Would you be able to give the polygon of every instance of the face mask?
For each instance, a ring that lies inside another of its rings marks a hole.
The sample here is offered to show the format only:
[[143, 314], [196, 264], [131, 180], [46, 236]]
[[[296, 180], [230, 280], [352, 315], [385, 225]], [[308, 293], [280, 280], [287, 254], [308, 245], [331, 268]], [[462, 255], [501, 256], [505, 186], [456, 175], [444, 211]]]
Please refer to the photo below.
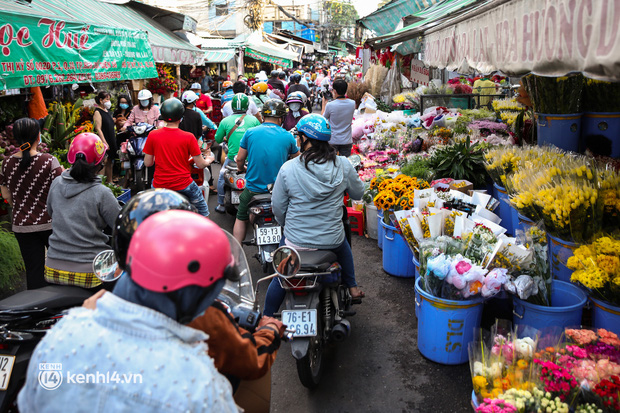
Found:
[[109, 110], [111, 107], [111, 103], [110, 101], [106, 101], [105, 103], [104, 101], [104, 105], [105, 109]]
[[289, 105], [291, 111], [295, 112], [299, 112], [299, 111], [301, 108], [301, 104], [299, 103], [291, 103], [290, 106]]
[[122, 103], [119, 105], [121, 109], [125, 110], [129, 108], [129, 105], [126, 103]]
[[143, 107], [147, 107], [149, 104], [149, 100], [140, 100], [140, 105]]

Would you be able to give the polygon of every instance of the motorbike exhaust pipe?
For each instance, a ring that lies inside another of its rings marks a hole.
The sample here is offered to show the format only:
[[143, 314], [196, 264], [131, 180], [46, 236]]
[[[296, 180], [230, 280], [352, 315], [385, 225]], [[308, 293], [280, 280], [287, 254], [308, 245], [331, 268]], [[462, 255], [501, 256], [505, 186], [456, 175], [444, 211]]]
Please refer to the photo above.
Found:
[[335, 342], [341, 342], [345, 340], [350, 334], [351, 326], [348, 320], [343, 319], [337, 324], [336, 324], [332, 330], [331, 337]]

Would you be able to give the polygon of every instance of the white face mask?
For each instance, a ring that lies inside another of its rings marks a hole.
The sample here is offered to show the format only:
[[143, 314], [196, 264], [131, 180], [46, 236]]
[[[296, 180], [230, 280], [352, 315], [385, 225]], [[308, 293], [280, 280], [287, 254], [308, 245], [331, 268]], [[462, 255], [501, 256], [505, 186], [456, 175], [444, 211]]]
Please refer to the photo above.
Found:
[[105, 109], [109, 110], [111, 107], [111, 103], [110, 101], [106, 101], [105, 103], [104, 101], [104, 105]]
[[149, 105], [149, 101], [148, 99], [146, 100], [140, 100], [140, 105], [143, 107], [147, 107]]
[[299, 103], [291, 103], [289, 107], [292, 112], [299, 112], [299, 111], [301, 108], [301, 104]]

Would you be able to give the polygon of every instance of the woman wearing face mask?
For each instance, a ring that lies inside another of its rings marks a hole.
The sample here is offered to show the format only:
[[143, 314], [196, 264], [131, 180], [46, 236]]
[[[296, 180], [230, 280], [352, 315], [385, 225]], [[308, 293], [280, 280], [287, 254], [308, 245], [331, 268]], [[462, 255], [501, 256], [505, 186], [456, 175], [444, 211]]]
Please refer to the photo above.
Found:
[[116, 142], [115, 123], [110, 113], [111, 105], [110, 94], [106, 91], [100, 91], [95, 98], [95, 101], [97, 105], [93, 117], [94, 131], [99, 137], [104, 144], [108, 146], [107, 156], [104, 167], [104, 173], [107, 183], [112, 183], [113, 167], [114, 160], [117, 156], [117, 152], [118, 148]]
[[124, 124], [127, 120], [131, 112], [131, 100], [129, 96], [124, 94], [118, 96], [118, 106], [114, 112], [113, 117], [115, 119], [116, 127], [117, 131], [120, 131], [123, 127]]
[[282, 126], [285, 130], [289, 131], [296, 126], [300, 119], [309, 114], [309, 111], [305, 107], [306, 97], [303, 92], [292, 92], [288, 97], [286, 101], [289, 108], [287, 115], [285, 116], [284, 121]]
[[160, 114], [159, 106], [153, 104], [153, 99], [152, 94], [149, 90], [143, 89], [138, 94], [138, 105], [134, 106], [129, 115], [129, 116], [124, 124], [122, 130], [124, 130], [128, 127], [143, 122], [145, 122], [158, 127], [162, 125], [158, 121]]

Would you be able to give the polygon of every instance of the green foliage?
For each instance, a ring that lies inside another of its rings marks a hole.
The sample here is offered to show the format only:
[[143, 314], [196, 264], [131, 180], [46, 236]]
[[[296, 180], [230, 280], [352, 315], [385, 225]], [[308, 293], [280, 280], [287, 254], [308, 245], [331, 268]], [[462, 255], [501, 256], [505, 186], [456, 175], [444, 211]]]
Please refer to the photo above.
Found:
[[393, 111], [393, 108], [389, 105], [385, 103], [379, 99], [378, 99], [375, 101], [377, 105], [377, 110], [384, 112], [389, 113]]
[[71, 165], [69, 163], [67, 159], [67, 155], [68, 151], [67, 149], [59, 149], [51, 153], [54, 156], [58, 159], [60, 164], [66, 169], [70, 169]]
[[343, 1], [329, 0], [324, 3], [324, 9], [328, 15], [328, 21], [340, 25], [347, 26], [351, 26], [355, 25], [356, 20], [359, 20], [359, 16], [355, 8], [351, 3]]
[[407, 163], [401, 168], [400, 172], [405, 175], [430, 182], [434, 176], [434, 172], [429, 166], [429, 162], [430, 158], [415, 157]]
[[106, 182], [106, 178], [104, 175], [100, 175], [103, 185], [104, 185], [110, 189], [115, 197], [117, 197], [123, 194], [123, 188], [115, 184]]
[[0, 229], [0, 251], [3, 251], [0, 255], [0, 289], [5, 290], [13, 287], [18, 278], [19, 274], [25, 269], [18, 243], [13, 233], [1, 228]]
[[23, 98], [16, 96], [9, 97], [8, 95], [4, 97], [0, 97], [0, 125], [4, 125], [24, 116], [24, 109]]
[[83, 101], [79, 98], [74, 105], [70, 106], [68, 111], [66, 106], [61, 103], [55, 102], [51, 105], [51, 110], [45, 122], [41, 132], [41, 140], [52, 150], [65, 148], [66, 142], [73, 138], [77, 134], [76, 127], [76, 121], [79, 120], [79, 115], [82, 109]]
[[429, 167], [435, 171], [435, 178], [443, 178], [464, 179], [473, 183], [477, 188], [485, 185], [487, 176], [484, 164], [484, 147], [477, 144], [472, 145], [469, 137], [463, 142], [458, 142], [453, 145], [443, 147], [434, 152], [432, 156], [429, 160]]

